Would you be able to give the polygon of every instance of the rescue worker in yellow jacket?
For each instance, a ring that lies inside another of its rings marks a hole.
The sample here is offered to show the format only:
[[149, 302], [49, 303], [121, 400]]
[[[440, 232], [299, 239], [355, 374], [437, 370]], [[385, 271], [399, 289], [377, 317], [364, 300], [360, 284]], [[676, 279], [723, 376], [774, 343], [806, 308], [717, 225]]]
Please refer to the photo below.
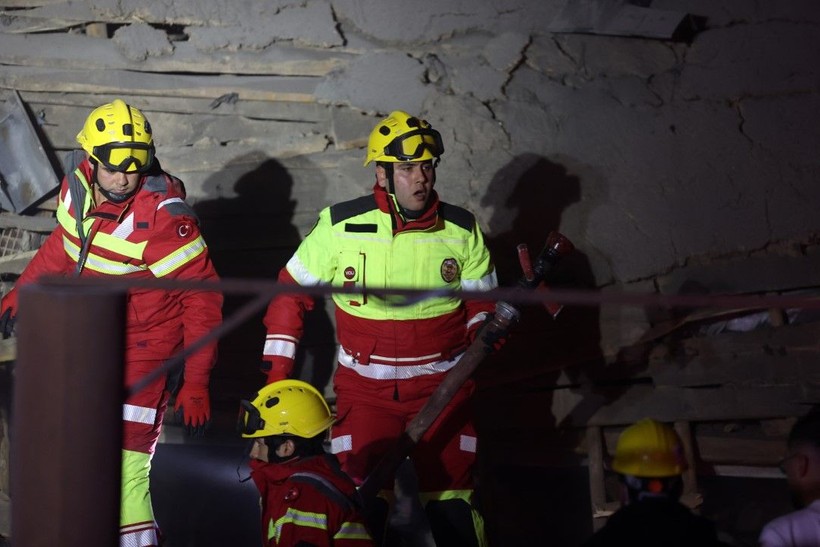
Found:
[[[155, 156], [151, 124], [138, 109], [119, 99], [92, 110], [76, 139], [83, 148], [69, 154], [59, 196], [56, 227], [16, 282], [14, 289], [3, 297], [0, 309], [0, 328], [5, 336], [11, 335], [17, 316], [17, 289], [45, 275], [78, 276], [88, 278], [205, 280], [218, 280], [194, 212], [186, 203], [183, 182], [162, 170]], [[163, 290], [135, 287], [128, 291], [124, 369], [126, 388], [134, 387], [160, 368], [164, 361], [184, 347], [198, 340], [221, 322], [222, 295], [218, 292], [195, 290]], [[120, 547], [141, 547], [159, 545], [159, 529], [154, 518], [149, 489], [149, 471], [169, 397], [164, 373], [124, 400], [120, 536]], [[216, 342], [190, 355], [185, 363], [183, 384], [176, 396], [175, 407], [191, 433], [201, 433], [210, 421], [209, 376], [216, 359]]]
[[[339, 351], [333, 386], [337, 397], [337, 419], [331, 431], [332, 449], [349, 475], [360, 485], [390, 446], [394, 444], [490, 316], [494, 304], [444, 295], [398, 306], [367, 291], [389, 288], [489, 290], [498, 286], [495, 270], [476, 219], [465, 209], [440, 201], [435, 189], [437, 164], [444, 150], [440, 134], [426, 121], [402, 111], [394, 111], [375, 126], [369, 138], [365, 165], [376, 162], [374, 193], [321, 210], [318, 221], [278, 276], [280, 281], [304, 286], [327, 285], [356, 291], [334, 294]], [[418, 444], [412, 455], [422, 499], [437, 545], [484, 545], [483, 520], [475, 504], [473, 474], [477, 443], [470, 407], [474, 384], [469, 380]], [[267, 332], [263, 355], [269, 383], [290, 376], [296, 349], [303, 332], [303, 314], [313, 308], [313, 300], [303, 293], [278, 296], [270, 303], [264, 320]]]

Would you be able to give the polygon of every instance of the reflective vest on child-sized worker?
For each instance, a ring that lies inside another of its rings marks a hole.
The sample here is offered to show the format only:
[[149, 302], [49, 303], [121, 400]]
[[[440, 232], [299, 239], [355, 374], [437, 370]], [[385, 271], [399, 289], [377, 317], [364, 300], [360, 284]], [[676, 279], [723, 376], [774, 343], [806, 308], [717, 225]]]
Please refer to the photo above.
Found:
[[[370, 289], [413, 289], [483, 291], [497, 287], [496, 274], [482, 234], [472, 213], [456, 206], [440, 202], [433, 191], [431, 205], [419, 219], [407, 220], [397, 213], [394, 197], [376, 184], [373, 194], [325, 208], [314, 226], [280, 274], [280, 281], [306, 286], [329, 285], [355, 291], [335, 294], [337, 336], [340, 344], [339, 364], [371, 379], [382, 380], [407, 379], [446, 371], [454, 365], [453, 359], [467, 348], [467, 326], [482, 320], [495, 308], [492, 302], [461, 299], [454, 295], [436, 296], [409, 301], [386, 299], [368, 293]], [[301, 294], [279, 295], [269, 306], [265, 319], [267, 335], [263, 358], [288, 376], [302, 331], [301, 316], [314, 305], [311, 298]]]

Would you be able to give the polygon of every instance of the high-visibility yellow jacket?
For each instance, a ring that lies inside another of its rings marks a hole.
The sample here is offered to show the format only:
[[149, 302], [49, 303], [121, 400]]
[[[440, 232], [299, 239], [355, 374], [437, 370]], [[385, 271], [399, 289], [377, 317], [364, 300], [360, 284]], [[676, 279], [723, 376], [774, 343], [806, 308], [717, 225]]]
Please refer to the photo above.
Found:
[[[377, 379], [403, 379], [441, 372], [452, 366], [452, 359], [466, 348], [468, 326], [481, 322], [493, 308], [492, 302], [463, 300], [455, 296], [437, 296], [413, 302], [389, 301], [369, 293], [368, 289], [444, 289], [478, 291], [496, 288], [497, 281], [490, 255], [474, 216], [465, 209], [438, 201], [434, 192], [431, 207], [418, 220], [406, 220], [396, 212], [394, 198], [377, 185], [373, 194], [329, 207], [321, 211], [317, 222], [280, 274], [280, 281], [296, 283], [303, 286], [326, 285], [356, 290], [355, 294], [335, 293], [337, 337], [340, 344], [339, 363], [367, 377]], [[272, 301], [266, 314], [267, 337], [263, 357], [288, 375], [301, 334], [303, 313], [313, 307], [312, 299], [304, 295], [280, 295]]]

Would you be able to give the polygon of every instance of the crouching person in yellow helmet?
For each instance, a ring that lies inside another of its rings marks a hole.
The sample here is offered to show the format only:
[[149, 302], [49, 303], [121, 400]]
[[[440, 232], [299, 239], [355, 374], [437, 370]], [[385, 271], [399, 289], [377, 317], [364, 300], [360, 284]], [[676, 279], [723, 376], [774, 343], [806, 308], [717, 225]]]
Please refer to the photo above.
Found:
[[699, 546], [703, 547], [729, 545], [719, 541], [714, 524], [706, 518], [693, 513], [679, 501], [683, 489], [682, 474], [688, 468], [681, 440], [673, 428], [666, 424], [650, 419], [643, 419], [625, 429], [619, 437], [611, 467], [618, 474], [621, 486], [623, 506], [609, 518], [606, 525], [585, 542], [583, 547], [616, 546], [627, 545], [634, 547], [663, 545], [667, 547], [682, 546]]
[[298, 380], [284, 380], [265, 385], [250, 401], [242, 400], [238, 427], [243, 437], [254, 439], [250, 452], [251, 476], [261, 494], [263, 546], [314, 546], [365, 547], [375, 545], [360, 513], [355, 484], [341, 469], [335, 456], [324, 451], [324, 443], [333, 420], [326, 401], [318, 391], [309, 384]]

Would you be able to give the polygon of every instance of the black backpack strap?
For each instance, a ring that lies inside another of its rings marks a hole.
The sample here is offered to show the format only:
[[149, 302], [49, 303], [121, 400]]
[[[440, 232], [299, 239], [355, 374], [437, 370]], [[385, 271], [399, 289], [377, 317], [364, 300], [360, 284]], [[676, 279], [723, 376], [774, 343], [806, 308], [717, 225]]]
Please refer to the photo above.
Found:
[[66, 156], [65, 168], [66, 176], [73, 206], [77, 232], [81, 245], [80, 255], [78, 258], [75, 274], [77, 277], [81, 273], [89, 251], [90, 244], [90, 240], [84, 232], [82, 223], [83, 219], [83, 206], [86, 194], [86, 191], [75, 172], [77, 168], [84, 158], [84, 153], [76, 150]]
[[297, 472], [290, 476], [291, 481], [310, 484], [316, 488], [330, 499], [348, 511], [356, 508], [355, 504], [351, 499], [335, 486], [332, 482], [317, 474], [309, 472]]

